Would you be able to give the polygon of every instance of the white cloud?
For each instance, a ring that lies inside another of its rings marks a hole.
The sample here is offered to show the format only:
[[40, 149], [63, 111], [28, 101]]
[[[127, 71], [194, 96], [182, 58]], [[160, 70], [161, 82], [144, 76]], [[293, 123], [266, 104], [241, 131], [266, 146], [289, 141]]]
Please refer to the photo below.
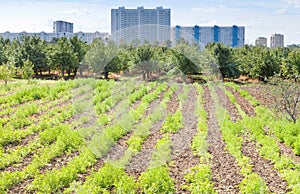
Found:
[[274, 12], [277, 14], [282, 15], [289, 13], [288, 12], [288, 10], [286, 9], [281, 9]]
[[77, 9], [73, 9], [69, 10], [65, 10], [60, 12], [60, 13], [72, 15], [89, 15], [90, 13], [88, 9], [79, 10]]
[[32, 5], [34, 3], [30, 1], [23, 1], [20, 3], [27, 5]]
[[191, 11], [194, 13], [211, 13], [216, 12], [216, 9], [210, 8], [207, 9], [203, 8], [191, 8]]
[[285, 0], [287, 3], [295, 7], [296, 8], [300, 8], [300, 0]]
[[213, 20], [211, 21], [200, 22], [199, 24], [196, 25], [205, 26], [213, 26], [218, 24], [218, 21], [216, 20]]

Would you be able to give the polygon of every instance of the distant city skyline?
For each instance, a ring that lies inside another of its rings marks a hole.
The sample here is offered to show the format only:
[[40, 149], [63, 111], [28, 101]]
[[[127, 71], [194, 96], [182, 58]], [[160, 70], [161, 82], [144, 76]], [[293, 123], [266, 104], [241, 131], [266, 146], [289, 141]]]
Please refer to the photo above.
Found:
[[254, 0], [250, 2], [245, 0], [229, 0], [225, 2], [220, 0], [185, 1], [173, 0], [116, 0], [112, 1], [96, 0], [89, 0], [85, 1], [75, 0], [44, 0], [2, 0], [0, 16], [2, 18], [0, 24], [0, 32], [10, 31], [11, 32], [39, 32], [43, 31], [48, 32], [52, 32], [53, 22], [57, 20], [62, 20], [74, 23], [74, 32], [82, 31], [85, 32], [93, 32], [97, 31], [110, 33], [111, 26], [110, 25], [111, 17], [110, 10], [122, 6], [129, 8], [135, 8], [141, 6], [148, 8], [153, 8], [160, 6], [171, 9], [171, 26], [181, 25], [182, 26], [192, 26], [196, 25], [207, 26], [219, 25], [220, 26], [233, 26], [231, 25], [245, 26], [245, 44], [255, 44], [255, 39], [260, 36], [270, 38], [273, 33], [284, 34], [285, 45], [294, 44], [300, 44], [300, 22], [296, 22], [300, 20], [300, 0]]

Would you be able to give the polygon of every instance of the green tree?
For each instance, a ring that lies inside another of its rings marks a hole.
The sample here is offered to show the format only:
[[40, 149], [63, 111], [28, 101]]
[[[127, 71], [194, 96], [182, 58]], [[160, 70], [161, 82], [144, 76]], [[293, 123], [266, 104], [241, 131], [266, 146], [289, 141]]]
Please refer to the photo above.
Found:
[[46, 46], [46, 42], [41, 40], [40, 37], [36, 36], [31, 37], [27, 36], [23, 36], [21, 40], [21, 45], [22, 59], [22, 63], [27, 60], [31, 61], [34, 66], [34, 71], [37, 75], [39, 72], [41, 76], [42, 74], [42, 72], [46, 70], [48, 70], [48, 68], [46, 64], [46, 49], [45, 51]]
[[120, 62], [120, 60], [117, 56], [119, 52], [119, 50], [117, 46], [113, 41], [109, 41], [105, 44], [102, 40], [98, 39], [97, 39], [92, 42], [92, 43], [89, 50], [86, 55], [84, 61], [87, 65], [90, 71], [94, 72], [95, 73], [103, 73], [105, 78], [106, 79], [107, 79], [110, 72], [118, 73], [122, 70], [122, 66]]
[[134, 64], [133, 68], [141, 72], [143, 79], [144, 80], [150, 77], [150, 75], [152, 68], [153, 62], [151, 61], [154, 54], [154, 52], [151, 46], [152, 45], [147, 44], [145, 45], [143, 45], [136, 48], [134, 58]]
[[88, 43], [86, 43], [82, 41], [76, 36], [72, 38], [71, 37], [70, 42], [72, 47], [75, 54], [77, 58], [77, 64], [76, 62], [72, 68], [72, 70], [75, 76], [76, 76], [78, 68], [82, 65], [83, 60], [89, 48], [87, 44]]
[[5, 51], [9, 45], [8, 42], [6, 42], [0, 35], [0, 64], [5, 64], [7, 61], [7, 56], [5, 52]]
[[16, 69], [15, 67], [11, 65], [6, 64], [4, 65], [0, 65], [0, 80], [3, 80], [5, 83], [6, 86], [8, 82], [9, 81], [14, 77], [16, 73]]
[[23, 79], [27, 79], [29, 84], [30, 80], [32, 77], [34, 73], [34, 69], [33, 71], [34, 66], [32, 62], [30, 60], [26, 60], [25, 62], [24, 60], [23, 67], [21, 69], [21, 74]]
[[5, 50], [5, 54], [7, 57], [7, 63], [13, 66], [17, 67], [21, 67], [23, 65], [23, 61], [22, 46], [19, 40], [14, 40]]
[[58, 40], [57, 44], [53, 44], [50, 49], [47, 50], [51, 53], [48, 53], [48, 58], [49, 62], [53, 68], [60, 70], [63, 77], [64, 77], [65, 73], [66, 70], [68, 74], [68, 78], [70, 78], [71, 73], [73, 69], [78, 68], [78, 60], [76, 54], [75, 54], [70, 42], [69, 42], [67, 38], [63, 37]]
[[222, 78], [231, 78], [238, 77], [240, 74], [240, 72], [237, 65], [234, 62], [233, 54], [233, 50], [230, 48], [222, 44], [218, 43], [214, 43], [210, 45], [206, 48], [210, 49], [216, 58], [216, 59], [218, 66], [219, 69], [222, 76]]
[[199, 48], [195, 45], [190, 45], [183, 41], [181, 43], [177, 44], [175, 48], [173, 49], [171, 49], [171, 57], [173, 60], [173, 62], [180, 71], [181, 72], [185, 75], [190, 74], [196, 74], [200, 72], [201, 71], [199, 58], [200, 56], [200, 52]]
[[298, 75], [300, 74], [300, 49], [295, 49], [289, 52], [287, 57], [285, 59], [284, 57], [280, 66], [280, 73], [281, 77], [288, 79], [298, 79]]

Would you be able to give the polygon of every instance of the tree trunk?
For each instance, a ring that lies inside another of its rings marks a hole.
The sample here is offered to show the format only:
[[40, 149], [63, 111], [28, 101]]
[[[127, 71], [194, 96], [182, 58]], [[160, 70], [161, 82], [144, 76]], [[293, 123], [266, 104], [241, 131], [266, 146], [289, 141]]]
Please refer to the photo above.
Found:
[[147, 71], [147, 79], [151, 78], [150, 77], [150, 71]]
[[5, 81], [5, 85], [7, 85], [8, 81], [6, 79]]
[[83, 76], [83, 72], [82, 68], [79, 69], [80, 73], [80, 76]]
[[108, 79], [109, 72], [108, 71], [104, 71], [104, 78], [107, 79]]
[[71, 74], [71, 70], [69, 68], [67, 72], [68, 72], [68, 81], [70, 78]]
[[78, 68], [74, 68], [73, 74], [74, 72], [74, 78], [77, 74]]
[[49, 68], [48, 73], [50, 76], [51, 72], [51, 69]]
[[62, 77], [64, 77], [64, 69], [60, 70], [62, 71]]

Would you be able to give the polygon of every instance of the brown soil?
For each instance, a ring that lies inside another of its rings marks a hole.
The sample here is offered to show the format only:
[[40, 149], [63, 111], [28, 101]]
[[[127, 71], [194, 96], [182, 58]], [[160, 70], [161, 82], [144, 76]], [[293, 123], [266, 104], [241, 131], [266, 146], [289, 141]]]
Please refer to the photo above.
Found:
[[105, 161], [119, 160], [124, 154], [124, 153], [128, 147], [127, 143], [126, 142], [131, 136], [133, 133], [133, 131], [131, 131], [118, 140], [117, 142], [109, 151], [103, 158], [104, 162]]
[[253, 167], [252, 168], [253, 172], [255, 172], [264, 179], [268, 187], [270, 192], [275, 193], [287, 193], [290, 191], [287, 189], [288, 183], [280, 177], [280, 173], [275, 170], [273, 165], [272, 162], [265, 159], [261, 157], [257, 151], [255, 143], [250, 141], [245, 138], [245, 139], [242, 145], [242, 153], [246, 156], [250, 158], [250, 163]]
[[28, 144], [29, 142], [33, 142], [39, 135], [38, 131], [37, 133], [32, 133], [34, 134], [29, 135], [17, 142], [14, 142], [10, 144], [3, 146], [3, 148], [5, 151], [6, 152], [14, 150], [19, 146], [23, 146]]
[[219, 100], [222, 106], [226, 109], [227, 109], [228, 112], [232, 121], [234, 122], [239, 119], [241, 119], [241, 117], [238, 112], [238, 110], [234, 104], [233, 104], [225, 93], [221, 88], [217, 87], [216, 86], [217, 95], [218, 93]]
[[199, 157], [195, 155], [194, 155], [193, 151], [189, 148], [185, 149], [187, 150], [183, 150], [183, 152], [178, 155], [176, 155], [176, 158], [173, 158], [171, 164], [169, 164], [169, 171], [170, 177], [172, 177], [175, 182], [175, 186], [177, 191], [176, 193], [189, 193], [189, 191], [180, 187], [185, 184], [186, 184], [186, 179], [185, 181], [184, 176], [188, 173], [189, 169], [195, 166], [199, 163]]
[[24, 159], [23, 158], [21, 163], [19, 163], [15, 164], [5, 168], [1, 169], [0, 172], [4, 172], [4, 171], [8, 172], [21, 171], [26, 167], [27, 167], [28, 164], [30, 164], [33, 158], [33, 155], [31, 154], [29, 155], [27, 155]]
[[211, 97], [209, 88], [207, 86], [203, 86], [204, 92], [205, 105], [205, 109], [208, 115], [208, 134], [207, 141], [209, 145], [208, 151], [212, 156], [211, 160], [212, 180], [214, 184], [214, 188], [216, 192], [221, 193], [239, 193], [239, 185], [243, 177], [240, 173], [240, 168], [237, 163], [234, 157], [226, 150], [224, 141], [222, 139], [222, 135], [218, 125], [217, 119], [215, 113], [214, 103]]
[[199, 161], [199, 157], [194, 155], [190, 147], [194, 136], [197, 132], [197, 118], [194, 113], [195, 109], [195, 105], [197, 98], [196, 88], [192, 87], [189, 92], [187, 102], [182, 106], [182, 112], [184, 124], [184, 128], [180, 130], [176, 133], [171, 135], [172, 149], [172, 156], [171, 154], [172, 164], [174, 161], [174, 165], [170, 165], [170, 175], [175, 181], [175, 185], [178, 193], [187, 193], [186, 190], [181, 189], [181, 187], [185, 182], [184, 176], [190, 168], [196, 165]]
[[100, 158], [101, 159], [96, 160], [98, 161], [92, 165], [92, 168], [88, 167], [90, 168], [87, 168], [86, 172], [82, 174], [78, 174], [78, 178], [75, 180], [81, 183], [84, 183], [85, 182], [87, 177], [91, 175], [92, 172], [96, 172], [101, 168], [102, 168], [104, 164], [104, 160]]
[[269, 106], [269, 107], [274, 105], [275, 100], [273, 95], [271, 93], [270, 88], [268, 88], [267, 86], [259, 85], [251, 86], [253, 85], [249, 86], [242, 86], [241, 89], [243, 89], [248, 90], [249, 94], [259, 101], [262, 105]]
[[255, 113], [255, 109], [246, 99], [241, 96], [239, 92], [235, 91], [233, 88], [226, 86], [226, 90], [230, 91], [235, 97], [236, 100], [239, 105], [240, 105], [242, 110], [249, 116], [253, 116], [257, 115]]
[[[167, 106], [166, 113], [167, 115], [174, 114], [179, 106], [179, 102], [177, 92], [175, 91], [172, 96], [172, 97]], [[181, 87], [178, 92], [179, 94], [182, 90], [182, 89]]]
[[126, 165], [126, 169], [125, 170], [129, 175], [134, 177], [137, 179], [141, 174], [143, 172], [146, 170], [151, 160], [152, 154], [152, 153], [155, 149], [155, 146], [157, 142], [157, 140], [161, 139], [163, 135], [163, 133], [159, 131], [155, 132], [157, 133], [152, 133], [142, 145], [142, 149], [141, 150], [137, 155], [133, 157], [128, 165]]
[[33, 191], [29, 191], [26, 189], [27, 185], [30, 185], [33, 181], [35, 179], [30, 178], [32, 179], [28, 179], [24, 180], [18, 184], [11, 187], [7, 193], [8, 194], [30, 194], [34, 193]]
[[60, 169], [72, 160], [81, 153], [77, 152], [71, 152], [73, 153], [62, 154], [64, 155], [60, 156], [54, 158], [48, 163], [44, 166], [40, 168], [40, 172], [43, 174], [47, 172], [52, 171], [54, 169]]

